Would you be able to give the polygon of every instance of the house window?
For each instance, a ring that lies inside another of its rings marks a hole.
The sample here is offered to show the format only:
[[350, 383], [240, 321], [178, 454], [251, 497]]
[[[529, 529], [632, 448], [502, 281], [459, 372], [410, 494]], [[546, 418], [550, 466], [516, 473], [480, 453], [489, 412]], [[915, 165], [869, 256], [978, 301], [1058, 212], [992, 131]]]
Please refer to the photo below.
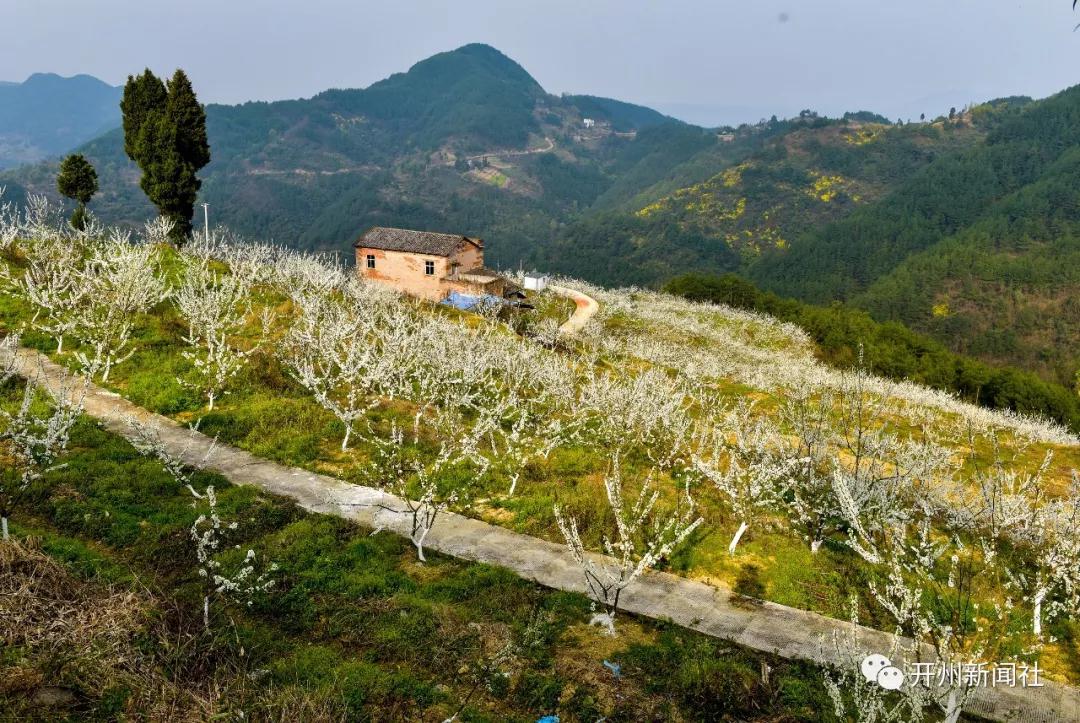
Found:
[[435, 274], [435, 262], [432, 260], [425, 260], [425, 275], [431, 276]]
[[370, 254], [366, 256], [366, 267], [369, 269], [375, 269], [375, 256]]

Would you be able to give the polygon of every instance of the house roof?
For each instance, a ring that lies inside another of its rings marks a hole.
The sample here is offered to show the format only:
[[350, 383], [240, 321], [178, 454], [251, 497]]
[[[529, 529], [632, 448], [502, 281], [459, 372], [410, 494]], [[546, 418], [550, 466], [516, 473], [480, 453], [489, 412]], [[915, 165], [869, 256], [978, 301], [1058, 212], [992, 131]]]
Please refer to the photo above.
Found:
[[354, 247], [363, 247], [389, 251], [406, 252], [448, 257], [454, 254], [464, 242], [470, 243], [479, 248], [483, 249], [483, 240], [460, 235], [384, 227], [371, 227], [354, 242]]
[[483, 279], [490, 280], [497, 280], [503, 278], [499, 272], [483, 266], [478, 266], [458, 273], [460, 277], [475, 280]]

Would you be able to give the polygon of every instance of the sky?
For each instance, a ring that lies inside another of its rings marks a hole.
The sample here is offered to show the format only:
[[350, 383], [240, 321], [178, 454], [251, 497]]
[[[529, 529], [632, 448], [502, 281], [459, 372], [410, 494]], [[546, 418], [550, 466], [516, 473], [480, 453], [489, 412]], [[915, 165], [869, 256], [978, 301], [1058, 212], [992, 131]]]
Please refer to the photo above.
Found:
[[0, 80], [20, 81], [33, 72], [88, 73], [116, 85], [145, 66], [163, 75], [183, 66], [204, 102], [232, 103], [306, 97], [330, 87], [364, 87], [433, 54], [473, 42], [490, 43], [523, 65], [549, 92], [589, 93], [649, 105], [693, 123], [715, 125], [794, 115], [806, 107], [828, 115], [863, 109], [906, 119], [946, 112], [951, 107], [1013, 94], [1043, 97], [1078, 82], [1080, 67], [1080, 10], [1073, 14], [1070, 0], [691, 0], [393, 0], [184, 0], [5, 0], [0, 31]]

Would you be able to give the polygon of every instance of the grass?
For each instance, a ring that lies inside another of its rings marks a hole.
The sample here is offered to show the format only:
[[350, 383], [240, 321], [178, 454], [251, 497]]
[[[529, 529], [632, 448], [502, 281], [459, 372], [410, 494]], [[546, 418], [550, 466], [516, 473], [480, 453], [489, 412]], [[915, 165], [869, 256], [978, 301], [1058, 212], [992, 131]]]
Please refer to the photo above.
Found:
[[[272, 355], [257, 353], [210, 414], [177, 380], [187, 372], [188, 362], [181, 357], [183, 322], [167, 303], [140, 319], [134, 357], [115, 368], [109, 386], [135, 403], [185, 422], [200, 420], [200, 430], [261, 457], [331, 475], [360, 484], [371, 484], [365, 472], [373, 448], [357, 436], [347, 453], [339, 449], [343, 426], [295, 383]], [[711, 486], [693, 491], [708, 524], [667, 563], [670, 569], [689, 577], [759, 592], [765, 599], [846, 620], [851, 595], [867, 603], [868, 582], [880, 574], [843, 546], [827, 545], [816, 555], [777, 520], [756, 520], [734, 558], [727, 553], [727, 543], [738, 524]], [[572, 445], [556, 449], [548, 459], [529, 463], [512, 498], [507, 495], [509, 480], [497, 470], [469, 479], [469, 508], [464, 512], [493, 523], [551, 540], [561, 541], [551, 510], [556, 501], [578, 520], [584, 538], [594, 546], [611, 521], [603, 501], [603, 477], [609, 462], [609, 451], [586, 445]], [[376, 432], [385, 434], [392, 423], [410, 426], [413, 408], [408, 402], [386, 401], [370, 411], [367, 421]], [[15, 295], [0, 296], [0, 321], [6, 329], [18, 329], [33, 315], [29, 306]], [[718, 379], [712, 387], [727, 398], [755, 397], [760, 408], [774, 409], [781, 400], [742, 384]], [[1065, 678], [1080, 679], [1068, 641], [1046, 646], [1047, 660], [1070, 661], [1054, 668]], [[1080, 449], [1060, 449], [1054, 475], [1060, 486], [1069, 466], [1080, 466]], [[538, 310], [541, 317], [562, 320], [571, 302], [547, 296]], [[783, 346], [786, 342], [746, 321], [739, 333], [758, 342]], [[50, 353], [55, 347], [50, 339], [31, 330], [24, 337], [24, 344]], [[639, 449], [624, 457], [624, 471], [642, 474], [647, 464]], [[1058, 621], [1052, 632], [1061, 642], [1078, 638], [1076, 624]], [[1045, 451], [1044, 444], [1023, 448], [1020, 463], [1036, 465]], [[605, 323], [632, 328], [644, 323], [641, 318], [619, 312]], [[59, 520], [82, 515], [78, 499], [61, 506]], [[886, 627], [886, 620], [873, 617], [875, 606], [864, 604], [864, 623]], [[261, 301], [287, 312], [287, 301], [266, 296]], [[707, 347], [708, 337], [694, 337], [680, 342]], [[661, 490], [673, 498], [675, 486], [662, 478]], [[991, 451], [983, 441], [975, 452], [987, 460]], [[110, 533], [117, 536], [137, 534], [130, 526]], [[656, 332], [665, 337], [676, 332], [662, 329]], [[438, 307], [433, 313], [458, 314]], [[99, 510], [94, 524], [103, 524]], [[704, 320], [716, 324], [737, 323]]]
[[[568, 721], [619, 720], [830, 720], [819, 674], [812, 667], [757, 654], [674, 627], [623, 616], [615, 639], [586, 624], [590, 605], [583, 596], [545, 590], [502, 569], [457, 561], [434, 553], [420, 565], [407, 542], [334, 518], [306, 513], [289, 502], [202, 472], [196, 484], [216, 486], [223, 518], [240, 523], [228, 542], [277, 562], [276, 587], [250, 606], [214, 603], [213, 634], [202, 633], [198, 611], [202, 592], [188, 530], [196, 514], [191, 496], [154, 461], [139, 455], [128, 443], [85, 418], [76, 425], [65, 465], [36, 482], [13, 517], [13, 536], [30, 542], [0, 548], [22, 561], [12, 569], [25, 570], [40, 552], [61, 564], [63, 575], [45, 596], [81, 619], [95, 601], [123, 599], [135, 610], [125, 627], [113, 619], [108, 630], [114, 646], [97, 652], [0, 625], [8, 644], [0, 655], [0, 696], [14, 719], [135, 719], [166, 707], [178, 718], [245, 717], [254, 720], [442, 720], [462, 708], [461, 721], [531, 721], [550, 713]], [[66, 691], [64, 702], [48, 709], [33, 703], [33, 694], [44, 687]], [[517, 646], [513, 657], [490, 666], [496, 650], [509, 642]], [[14, 403], [17, 391], [10, 385], [0, 392], [4, 405]], [[622, 666], [618, 679], [602, 664], [605, 659]], [[759, 673], [766, 662], [775, 671], [766, 684]], [[105, 633], [92, 626], [84, 630], [100, 641]]]

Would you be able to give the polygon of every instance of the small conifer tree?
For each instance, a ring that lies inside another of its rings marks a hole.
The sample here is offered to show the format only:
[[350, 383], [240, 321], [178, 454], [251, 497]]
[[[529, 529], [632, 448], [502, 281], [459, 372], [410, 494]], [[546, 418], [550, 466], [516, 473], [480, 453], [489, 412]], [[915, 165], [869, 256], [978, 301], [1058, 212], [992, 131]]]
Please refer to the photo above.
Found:
[[98, 181], [95, 169], [82, 154], [72, 154], [63, 159], [57, 179], [57, 188], [61, 194], [76, 201], [77, 206], [70, 220], [71, 226], [78, 230], [84, 230], [85, 224], [86, 205], [98, 189]]

